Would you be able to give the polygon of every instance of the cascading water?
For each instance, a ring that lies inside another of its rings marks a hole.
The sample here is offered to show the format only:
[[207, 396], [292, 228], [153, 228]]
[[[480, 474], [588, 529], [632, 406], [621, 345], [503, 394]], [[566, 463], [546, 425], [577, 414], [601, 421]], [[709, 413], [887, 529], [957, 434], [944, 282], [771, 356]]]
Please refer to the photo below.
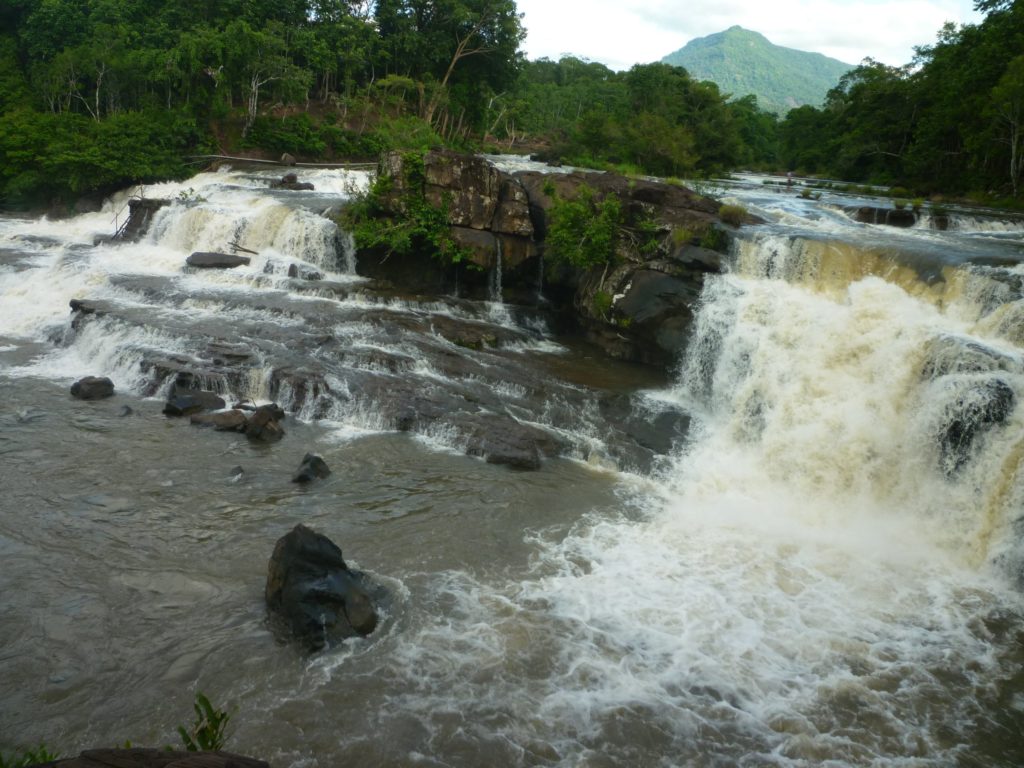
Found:
[[[237, 708], [230, 747], [287, 766], [519, 765], [1010, 766], [1024, 764], [1024, 602], [1021, 597], [1024, 429], [1023, 271], [1011, 243], [965, 234], [856, 225], [811, 201], [744, 190], [732, 193], [772, 223], [740, 232], [729, 273], [707, 278], [689, 344], [671, 386], [626, 394], [646, 420], [681, 411], [693, 418], [687, 440], [649, 472], [621, 473], [609, 459], [616, 439], [609, 405], [577, 385], [548, 381], [539, 358], [587, 380], [612, 367], [602, 360], [583, 370], [514, 307], [482, 306], [373, 296], [328, 252], [340, 239], [314, 215], [330, 201], [285, 202], [242, 174], [209, 174], [187, 182], [208, 202], [183, 202], [162, 210], [146, 243], [91, 246], [109, 216], [63, 223], [2, 221], [0, 265], [0, 373], [15, 409], [0, 415], [0, 473], [11, 508], [0, 510], [0, 586], [10, 605], [0, 619], [0, 688], [12, 693], [0, 712], [0, 748], [10, 732], [70, 750], [109, 743], [168, 743], [196, 688]], [[264, 622], [261, 580], [273, 541], [298, 521], [328, 532], [389, 591], [377, 633], [310, 658], [277, 643]], [[101, 372], [140, 395], [183, 360], [203, 366], [237, 397], [276, 398], [301, 417], [273, 451], [170, 423], [137, 397], [112, 405], [71, 403], [63, 389], [72, 376]], [[461, 448], [500, 403], [516, 424], [549, 431], [572, 445], [573, 461], [553, 461], [527, 476], [465, 457]], [[250, 266], [229, 274], [182, 274], [187, 251], [224, 248], [228, 240], [258, 252]], [[287, 473], [311, 447], [323, 453], [336, 474], [308, 488], [292, 488]], [[96, 316], [71, 333], [66, 301], [84, 295], [99, 302]], [[328, 273], [320, 283], [290, 280], [275, 266], [296, 259]], [[475, 339], [501, 333], [496, 349], [469, 349]], [[413, 441], [387, 433], [412, 421]], [[346, 188], [325, 173], [317, 187]]]

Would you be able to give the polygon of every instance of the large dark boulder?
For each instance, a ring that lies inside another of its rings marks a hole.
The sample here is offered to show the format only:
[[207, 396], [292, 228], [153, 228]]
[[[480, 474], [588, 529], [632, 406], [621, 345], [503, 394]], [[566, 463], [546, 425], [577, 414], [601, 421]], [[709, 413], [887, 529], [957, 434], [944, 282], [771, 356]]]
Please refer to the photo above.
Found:
[[315, 454], [307, 453], [304, 457], [291, 481], [297, 483], [307, 483], [319, 478], [325, 478], [331, 475], [331, 471], [322, 457]]
[[248, 420], [245, 430], [247, 437], [256, 442], [271, 443], [276, 442], [283, 438], [285, 432], [280, 422], [284, 419], [284, 411], [276, 404], [258, 406]]
[[95, 400], [107, 398], [113, 396], [114, 392], [114, 384], [108, 377], [102, 377], [88, 376], [77, 381], [70, 387], [70, 392], [73, 397], [84, 400]]
[[506, 417], [488, 416], [480, 419], [468, 442], [467, 455], [483, 458], [487, 463], [506, 466], [521, 470], [539, 470], [543, 459], [557, 456], [565, 450], [566, 444], [562, 439], [547, 431]]
[[266, 603], [273, 616], [291, 636], [303, 642], [312, 650], [319, 650], [330, 643], [353, 637], [370, 635], [377, 626], [378, 618], [376, 609], [371, 598], [372, 586], [363, 574], [349, 569], [343, 558], [341, 549], [328, 538], [302, 525], [298, 525], [277, 542], [269, 563], [265, 594]]
[[1013, 411], [1016, 399], [1014, 391], [1009, 384], [1000, 378], [986, 378], [956, 389], [956, 394], [946, 406], [944, 419], [939, 429], [939, 442], [943, 469], [947, 475], [955, 475], [970, 461], [975, 443], [999, 424], [1004, 423]]
[[208, 252], [194, 252], [186, 260], [187, 265], [195, 268], [204, 269], [228, 269], [251, 264], [251, 259], [248, 257], [231, 254]]
[[226, 403], [220, 396], [213, 392], [202, 390], [188, 390], [174, 389], [171, 394], [163, 409], [163, 414], [170, 417], [179, 417], [190, 416], [207, 411], [218, 411], [226, 408]]
[[241, 432], [245, 431], [248, 421], [244, 412], [239, 409], [217, 411], [210, 413], [197, 413], [190, 416], [190, 423], [200, 426], [212, 427], [217, 431], [230, 431]]

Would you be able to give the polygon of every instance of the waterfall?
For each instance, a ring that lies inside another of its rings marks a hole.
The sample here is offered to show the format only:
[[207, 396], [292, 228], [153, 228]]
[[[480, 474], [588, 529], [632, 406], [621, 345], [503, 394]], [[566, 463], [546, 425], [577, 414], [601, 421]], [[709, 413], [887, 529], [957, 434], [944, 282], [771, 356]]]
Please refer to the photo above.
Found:
[[491, 270], [489, 285], [488, 297], [491, 302], [499, 303], [503, 302], [502, 290], [503, 246], [501, 237], [496, 237], [495, 259], [494, 264]]

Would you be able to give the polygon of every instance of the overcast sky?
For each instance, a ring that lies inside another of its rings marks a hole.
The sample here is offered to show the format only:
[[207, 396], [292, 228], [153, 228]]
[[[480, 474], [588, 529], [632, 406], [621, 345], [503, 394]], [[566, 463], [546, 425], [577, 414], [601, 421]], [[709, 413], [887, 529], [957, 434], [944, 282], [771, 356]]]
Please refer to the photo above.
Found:
[[689, 40], [724, 30], [735, 24], [761, 33], [775, 44], [824, 54], [855, 65], [868, 56], [891, 65], [908, 64], [913, 55], [913, 46], [933, 43], [941, 26], [947, 21], [963, 23], [980, 21], [970, 0], [516, 0], [528, 32], [525, 47], [528, 58], [558, 58], [565, 53], [601, 62], [615, 69], [627, 69], [634, 64], [656, 61], [686, 44]]

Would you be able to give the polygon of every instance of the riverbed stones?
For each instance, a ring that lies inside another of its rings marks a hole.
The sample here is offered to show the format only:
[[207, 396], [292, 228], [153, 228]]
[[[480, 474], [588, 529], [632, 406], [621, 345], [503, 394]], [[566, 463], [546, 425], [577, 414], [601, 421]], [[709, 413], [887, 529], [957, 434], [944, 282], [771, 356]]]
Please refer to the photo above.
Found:
[[187, 258], [186, 263], [189, 266], [200, 269], [229, 269], [249, 265], [251, 261], [250, 257], [214, 252], [194, 252]]
[[295, 474], [292, 478], [292, 483], [307, 483], [311, 482], [315, 479], [320, 479], [325, 478], [331, 475], [331, 471], [322, 457], [316, 454], [307, 453], [301, 462]]
[[77, 399], [86, 400], [95, 400], [108, 398], [114, 395], [114, 385], [110, 378], [104, 377], [87, 376], [77, 381], [71, 386], [70, 391], [71, 395]]
[[342, 550], [327, 537], [302, 525], [297, 525], [292, 531], [278, 540], [269, 563], [264, 599], [272, 615], [291, 636], [307, 645], [310, 650], [318, 650], [332, 642], [372, 634], [378, 623], [377, 611], [371, 598], [371, 587], [363, 573], [349, 569], [343, 558]]

